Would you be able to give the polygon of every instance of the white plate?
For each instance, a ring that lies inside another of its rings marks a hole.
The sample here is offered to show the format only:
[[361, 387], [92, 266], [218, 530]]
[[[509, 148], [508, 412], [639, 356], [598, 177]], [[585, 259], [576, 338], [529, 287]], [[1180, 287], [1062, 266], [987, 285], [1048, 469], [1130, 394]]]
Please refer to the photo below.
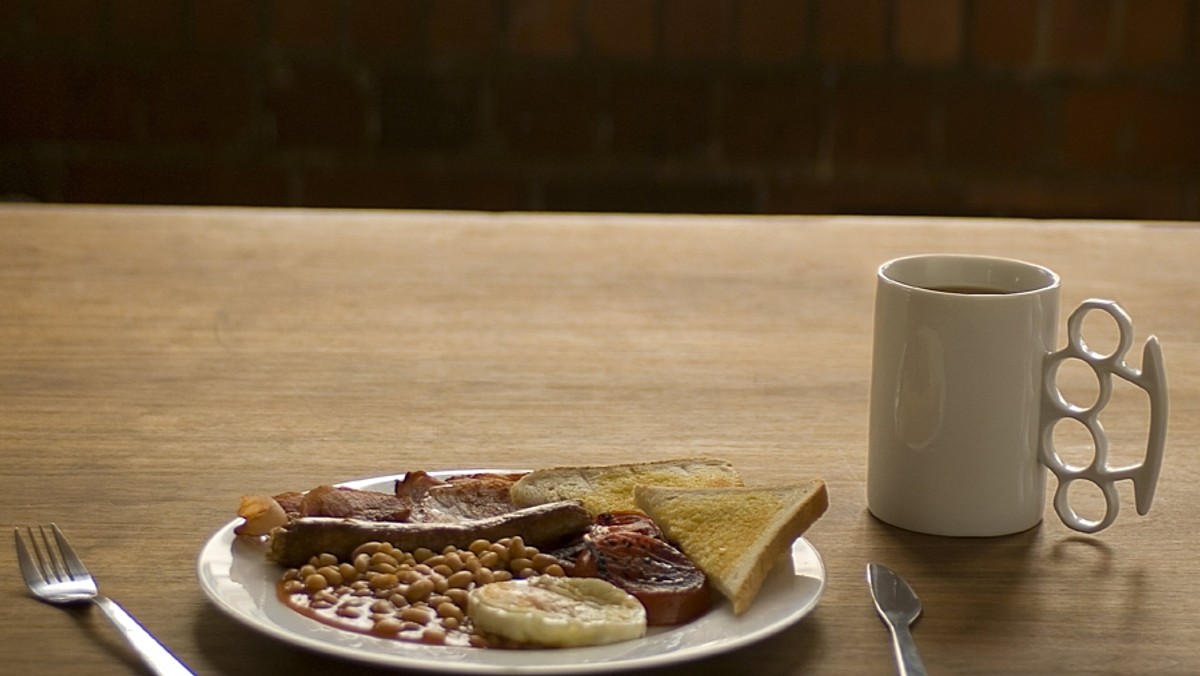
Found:
[[[752, 607], [740, 617], [733, 615], [731, 606], [722, 600], [698, 620], [678, 627], [652, 628], [644, 638], [604, 646], [565, 649], [515, 650], [445, 647], [371, 637], [329, 627], [289, 609], [275, 597], [275, 583], [282, 569], [265, 559], [265, 546], [237, 539], [232, 532], [241, 519], [235, 519], [217, 531], [205, 544], [198, 555], [197, 570], [202, 589], [219, 609], [255, 630], [288, 643], [323, 654], [376, 665], [420, 669], [434, 672], [472, 674], [538, 674], [568, 671], [578, 674], [608, 673], [672, 664], [725, 652], [763, 639], [793, 624], [813, 610], [823, 594], [826, 578], [824, 563], [815, 548], [802, 537], [794, 542], [790, 555], [771, 572]], [[342, 485], [356, 488], [389, 491], [402, 474], [354, 481]], [[440, 476], [480, 472], [508, 472], [513, 470], [458, 470], [433, 474]]]

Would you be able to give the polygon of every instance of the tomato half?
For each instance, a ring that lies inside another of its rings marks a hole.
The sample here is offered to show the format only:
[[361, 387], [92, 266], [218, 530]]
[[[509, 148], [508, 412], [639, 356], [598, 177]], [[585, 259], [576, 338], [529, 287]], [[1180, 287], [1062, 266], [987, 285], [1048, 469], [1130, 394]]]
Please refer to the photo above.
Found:
[[623, 589], [641, 601], [647, 611], [647, 622], [651, 625], [671, 625], [685, 623], [704, 613], [711, 606], [711, 595], [705, 576], [684, 554], [664, 540], [635, 530], [598, 530], [585, 537], [587, 548], [577, 563], [576, 574], [592, 569], [595, 575]]

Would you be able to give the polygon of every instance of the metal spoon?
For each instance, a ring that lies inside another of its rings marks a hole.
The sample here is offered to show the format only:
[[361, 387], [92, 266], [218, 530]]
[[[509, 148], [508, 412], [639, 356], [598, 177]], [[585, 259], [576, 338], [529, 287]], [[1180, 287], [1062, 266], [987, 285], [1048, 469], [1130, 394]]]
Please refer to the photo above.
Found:
[[905, 580], [886, 566], [876, 563], [869, 563], [867, 567], [867, 579], [877, 611], [889, 628], [900, 676], [925, 676], [926, 672], [915, 643], [908, 627], [921, 615], [922, 608], [919, 598]]

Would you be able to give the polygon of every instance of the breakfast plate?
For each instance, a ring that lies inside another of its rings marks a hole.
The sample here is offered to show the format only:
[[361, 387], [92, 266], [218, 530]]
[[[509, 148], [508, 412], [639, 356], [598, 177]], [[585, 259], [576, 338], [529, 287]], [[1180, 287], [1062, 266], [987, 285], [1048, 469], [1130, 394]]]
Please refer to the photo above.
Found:
[[[823, 561], [815, 548], [804, 538], [797, 538], [786, 557], [771, 571], [752, 607], [740, 616], [735, 616], [729, 603], [720, 600], [703, 616], [682, 626], [652, 627], [643, 638], [608, 645], [579, 648], [514, 650], [440, 646], [380, 638], [334, 628], [299, 614], [282, 603], [276, 595], [275, 584], [283, 570], [265, 558], [266, 545], [235, 537], [233, 530], [242, 520], [237, 518], [217, 530], [201, 548], [197, 562], [197, 573], [202, 590], [221, 611], [256, 631], [292, 645], [329, 656], [375, 665], [456, 674], [539, 674], [569, 671], [579, 674], [598, 674], [669, 665], [722, 653], [763, 639], [796, 623], [816, 607], [825, 589], [826, 575]], [[340, 485], [359, 489], [390, 491], [402, 474], [357, 480]], [[514, 471], [481, 469], [430, 473], [437, 476], [491, 472], [506, 473]]]

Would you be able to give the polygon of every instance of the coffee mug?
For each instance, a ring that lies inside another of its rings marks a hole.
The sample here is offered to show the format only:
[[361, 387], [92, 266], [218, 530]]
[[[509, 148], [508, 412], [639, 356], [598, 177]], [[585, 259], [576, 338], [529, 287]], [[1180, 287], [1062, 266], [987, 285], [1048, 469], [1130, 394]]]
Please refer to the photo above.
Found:
[[[1048, 268], [1020, 261], [980, 256], [933, 254], [896, 259], [881, 265], [877, 274], [871, 378], [868, 465], [868, 509], [880, 520], [908, 530], [947, 536], [995, 536], [1024, 531], [1039, 524], [1045, 509], [1047, 467], [1059, 480], [1053, 504], [1060, 518], [1069, 528], [1088, 533], [1106, 529], [1116, 518], [1120, 502], [1114, 482], [1132, 480], [1137, 511], [1145, 515], [1152, 502], [1164, 451], [1168, 397], [1160, 344], [1153, 336], [1145, 343], [1141, 370], [1129, 366], [1124, 359], [1134, 335], [1130, 318], [1116, 302], [1092, 299], [1081, 304], [1068, 319], [1068, 345], [1057, 351], [1060, 277]], [[1150, 405], [1147, 450], [1141, 463], [1124, 467], [1108, 467], [1108, 440], [1098, 416], [1110, 399], [1114, 375], [1148, 392]], [[1070, 358], [1089, 364], [1099, 380], [1099, 395], [1089, 407], [1068, 402], [1056, 384], [1060, 366]], [[1083, 467], [1062, 460], [1054, 446], [1054, 428], [1062, 419], [1075, 419], [1091, 433], [1094, 451], [1091, 463]], [[1090, 312], [1107, 312], [1121, 331], [1117, 349], [1110, 355], [1096, 353], [1082, 340], [1083, 319]], [[1098, 486], [1105, 499], [1104, 517], [1092, 521], [1073, 511], [1067, 489], [1078, 480]]]

